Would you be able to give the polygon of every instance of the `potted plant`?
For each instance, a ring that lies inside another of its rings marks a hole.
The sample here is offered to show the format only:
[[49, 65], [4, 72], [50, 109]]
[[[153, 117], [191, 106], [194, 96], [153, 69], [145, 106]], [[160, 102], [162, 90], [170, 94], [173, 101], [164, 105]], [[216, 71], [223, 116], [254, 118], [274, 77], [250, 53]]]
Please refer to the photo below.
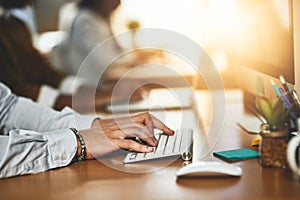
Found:
[[288, 126], [288, 120], [291, 108], [287, 109], [285, 104], [282, 100], [278, 98], [276, 99], [272, 99], [267, 97], [262, 94], [258, 94], [256, 100], [256, 105], [258, 110], [261, 115], [265, 120], [267, 122], [270, 131], [277, 131], [281, 129], [286, 129]]
[[288, 133], [288, 122], [291, 108], [287, 109], [286, 104], [279, 98], [277, 99], [271, 99], [261, 94], [257, 95], [256, 104], [258, 110], [262, 117], [265, 119], [266, 123], [261, 125], [261, 129], [260, 134], [261, 137], [259, 149], [260, 156], [259, 160], [261, 165], [269, 167], [285, 167], [287, 163], [286, 158], [286, 150], [289, 138]]

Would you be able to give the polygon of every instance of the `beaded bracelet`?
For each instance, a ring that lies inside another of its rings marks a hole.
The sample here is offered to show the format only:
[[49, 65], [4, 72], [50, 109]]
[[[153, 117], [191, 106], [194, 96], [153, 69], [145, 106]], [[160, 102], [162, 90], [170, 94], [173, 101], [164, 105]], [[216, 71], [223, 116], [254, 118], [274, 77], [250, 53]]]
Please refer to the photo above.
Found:
[[80, 154], [77, 158], [76, 161], [82, 161], [86, 160], [86, 146], [82, 136], [78, 130], [74, 128], [70, 128], [70, 129], [76, 136], [79, 141], [81, 146], [81, 150]]

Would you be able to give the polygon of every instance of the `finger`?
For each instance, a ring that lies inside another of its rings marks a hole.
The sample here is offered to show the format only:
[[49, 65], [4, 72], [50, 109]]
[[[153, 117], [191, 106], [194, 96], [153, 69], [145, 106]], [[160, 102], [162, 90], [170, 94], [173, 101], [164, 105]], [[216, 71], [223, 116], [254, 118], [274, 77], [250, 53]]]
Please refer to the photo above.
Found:
[[146, 113], [139, 114], [132, 117], [133, 121], [141, 123], [147, 126], [149, 131], [152, 132], [153, 135], [153, 126], [152, 115], [148, 112], [144, 112]]
[[158, 142], [154, 136], [152, 131], [150, 131], [148, 127], [140, 123], [129, 122], [125, 123], [120, 123], [116, 124], [114, 123], [110, 124], [105, 124], [100, 127], [103, 131], [108, 130], [112, 133], [107, 137], [114, 138], [123, 139], [131, 137], [138, 137], [138, 138], [152, 146], [157, 146]]
[[147, 125], [152, 123], [151, 114], [150, 114], [147, 112], [139, 114], [137, 114], [137, 115], [121, 117], [113, 119], [112, 119], [115, 123], [119, 124], [124, 123], [140, 123], [147, 124]]
[[128, 149], [133, 150], [139, 152], [146, 152], [144, 153], [152, 152], [154, 151], [154, 147], [148, 147], [150, 146], [140, 144], [132, 140], [128, 140], [126, 139], [124, 140], [119, 140], [115, 141], [115, 144], [119, 147], [124, 149]]
[[107, 127], [111, 127], [115, 129], [117, 128], [118, 129], [125, 129], [129, 127], [136, 126], [140, 126], [138, 127], [144, 126], [143, 124], [134, 122], [129, 120], [124, 121], [126, 120], [120, 121], [118, 120], [113, 123], [108, 125]]
[[140, 126], [140, 127], [135, 125], [130, 127], [124, 128], [114, 132], [114, 137], [118, 138], [119, 139], [123, 139], [137, 137], [141, 139], [143, 141], [152, 146], [157, 146], [158, 143], [156, 139], [152, 133], [144, 126]]
[[161, 130], [168, 135], [173, 135], [175, 133], [174, 130], [173, 130], [168, 127], [162, 122], [154, 116], [152, 116], [152, 119], [154, 128], [160, 129]]
[[103, 129], [108, 128], [112, 130], [116, 130], [128, 127], [129, 126], [131, 121], [130, 122], [129, 117], [122, 117], [124, 118], [108, 119], [97, 120], [98, 124], [99, 124], [101, 129]]
[[120, 123], [127, 123], [132, 122], [132, 121], [131, 117], [127, 116], [123, 117], [121, 117], [110, 119], [109, 119], [111, 123], [119, 124]]
[[147, 112], [145, 113], [134, 116], [135, 121], [136, 120], [140, 120], [141, 121], [148, 127], [149, 131], [151, 131], [153, 134], [153, 129], [156, 128], [161, 130], [168, 135], [173, 135], [175, 132], [164, 124], [158, 119], [154, 116]]

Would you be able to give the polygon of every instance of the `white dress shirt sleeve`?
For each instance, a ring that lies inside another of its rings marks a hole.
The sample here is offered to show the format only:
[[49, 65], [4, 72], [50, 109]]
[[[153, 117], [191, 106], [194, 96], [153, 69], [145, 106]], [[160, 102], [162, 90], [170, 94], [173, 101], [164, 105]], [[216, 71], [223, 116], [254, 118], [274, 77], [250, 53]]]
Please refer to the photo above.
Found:
[[42, 85], [39, 91], [38, 97], [37, 100], [38, 103], [49, 107], [53, 107], [55, 104], [56, 100], [60, 93], [59, 90], [53, 88], [47, 85]]
[[32, 131], [15, 129], [9, 132], [9, 134], [4, 136], [0, 134], [0, 179], [5, 177], [42, 172], [53, 168], [62, 167], [70, 164], [77, 151], [77, 143], [76, 136], [68, 129], [63, 129], [42, 133]]
[[12, 94], [7, 87], [0, 83], [0, 178], [9, 177], [24, 174], [41, 172], [50, 169], [65, 166], [69, 164], [76, 153], [77, 145], [76, 136], [68, 128], [74, 127], [80, 130], [89, 128], [96, 116], [83, 116], [75, 112], [69, 108], [65, 108], [62, 112], [55, 111], [47, 107], [37, 104], [26, 98], [19, 98]]

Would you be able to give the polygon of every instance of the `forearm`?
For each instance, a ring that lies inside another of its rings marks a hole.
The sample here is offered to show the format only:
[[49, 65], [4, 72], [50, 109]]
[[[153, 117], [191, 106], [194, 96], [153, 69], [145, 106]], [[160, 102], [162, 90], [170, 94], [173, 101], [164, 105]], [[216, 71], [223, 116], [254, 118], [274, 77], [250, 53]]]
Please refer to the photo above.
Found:
[[90, 128], [92, 123], [96, 116], [84, 116], [79, 114], [75, 112], [71, 109], [67, 107], [60, 112], [56, 111], [52, 109], [35, 103], [30, 100], [23, 98], [19, 98], [14, 108], [12, 109], [11, 114], [8, 115], [5, 128], [7, 130], [16, 129], [23, 129], [32, 130], [36, 131], [43, 132], [51, 130], [74, 127], [78, 129], [85, 129]]
[[62, 167], [70, 164], [76, 153], [77, 149], [77, 141], [75, 135], [68, 128], [54, 131], [42, 133], [22, 130], [11, 130], [8, 136], [0, 136], [0, 178], [9, 177], [18, 175], [36, 173], [48, 170], [53, 168]]
[[32, 130], [42, 132], [57, 129], [74, 127], [78, 129], [85, 129], [90, 128], [93, 121], [96, 117], [94, 116], [84, 116], [80, 115], [69, 108], [65, 108], [63, 111], [59, 112], [47, 107], [37, 104], [30, 100], [25, 98], [19, 98], [12, 94], [8, 88], [4, 85], [0, 83], [0, 128], [2, 132], [1, 134], [6, 134], [7, 136], [9, 130], [16, 129], [21, 129]]

